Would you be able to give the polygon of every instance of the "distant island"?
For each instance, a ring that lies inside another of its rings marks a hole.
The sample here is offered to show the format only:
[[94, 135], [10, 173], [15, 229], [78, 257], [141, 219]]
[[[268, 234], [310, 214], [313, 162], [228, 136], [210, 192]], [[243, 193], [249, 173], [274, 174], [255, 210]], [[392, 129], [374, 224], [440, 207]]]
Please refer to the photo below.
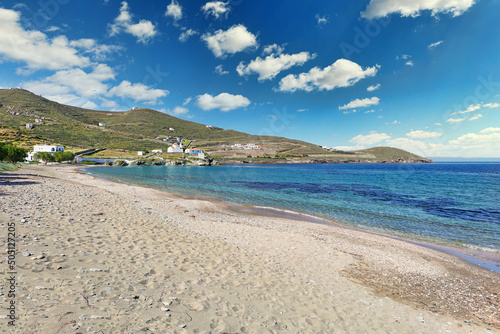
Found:
[[1, 141], [14, 144], [29, 151], [37, 144], [50, 143], [64, 146], [73, 152], [91, 150], [89, 156], [95, 158], [137, 158], [138, 152], [163, 151], [166, 155], [170, 147], [180, 142], [186, 149], [196, 149], [204, 152], [208, 157], [221, 163], [431, 163], [431, 160], [397, 148], [381, 147], [352, 151], [340, 151], [297, 140], [280, 137], [252, 135], [237, 131], [180, 119], [152, 109], [136, 108], [124, 112], [91, 110], [60, 104], [19, 88], [13, 89], [0, 89], [0, 131]]

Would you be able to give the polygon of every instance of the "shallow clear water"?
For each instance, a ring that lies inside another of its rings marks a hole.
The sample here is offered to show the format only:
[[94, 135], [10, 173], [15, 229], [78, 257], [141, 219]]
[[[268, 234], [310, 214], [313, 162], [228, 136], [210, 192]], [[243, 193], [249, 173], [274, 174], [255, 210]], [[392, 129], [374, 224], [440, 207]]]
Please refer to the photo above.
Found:
[[348, 164], [308, 165], [229, 165], [214, 167], [125, 167], [118, 168], [100, 167], [86, 169], [88, 173], [111, 180], [131, 184], [146, 186], [175, 193], [216, 197], [228, 202], [296, 211], [329, 217], [349, 225], [415, 240], [468, 247], [500, 252], [500, 164], [492, 163], [465, 164], [437, 163], [433, 164]]

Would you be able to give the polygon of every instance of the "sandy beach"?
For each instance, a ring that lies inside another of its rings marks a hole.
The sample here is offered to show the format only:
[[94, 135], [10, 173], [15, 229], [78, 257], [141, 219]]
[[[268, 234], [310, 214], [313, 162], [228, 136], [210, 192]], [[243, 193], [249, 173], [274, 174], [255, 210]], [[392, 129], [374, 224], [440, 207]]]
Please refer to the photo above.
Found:
[[[17, 171], [0, 173], [0, 244], [3, 254], [0, 260], [0, 332], [15, 333], [500, 333], [500, 275], [473, 265], [448, 254], [395, 239], [336, 226], [253, 214], [208, 201], [182, 198], [155, 190], [104, 181], [82, 173], [74, 166], [55, 165], [51, 166], [25, 166]], [[15, 268], [9, 268], [8, 235], [15, 228]], [[15, 321], [9, 318], [11, 302], [15, 304]], [[10, 294], [10, 282], [15, 282], [15, 292]]]

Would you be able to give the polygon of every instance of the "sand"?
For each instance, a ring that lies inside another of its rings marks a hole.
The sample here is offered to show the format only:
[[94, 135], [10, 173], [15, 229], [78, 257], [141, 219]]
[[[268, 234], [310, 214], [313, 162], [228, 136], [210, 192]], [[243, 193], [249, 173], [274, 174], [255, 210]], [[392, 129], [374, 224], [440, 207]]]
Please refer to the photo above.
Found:
[[[340, 227], [282, 218], [250, 214], [243, 209], [236, 211], [220, 204], [203, 200], [181, 198], [155, 190], [103, 181], [81, 173], [73, 166], [26, 166], [19, 170], [0, 174], [0, 246], [5, 255], [0, 259], [0, 332], [11, 333], [500, 333], [499, 305], [500, 275], [470, 264], [450, 255], [395, 239]], [[9, 298], [8, 232], [15, 225], [16, 240], [15, 297]], [[8, 307], [13, 299], [15, 303], [15, 326], [9, 326]]]

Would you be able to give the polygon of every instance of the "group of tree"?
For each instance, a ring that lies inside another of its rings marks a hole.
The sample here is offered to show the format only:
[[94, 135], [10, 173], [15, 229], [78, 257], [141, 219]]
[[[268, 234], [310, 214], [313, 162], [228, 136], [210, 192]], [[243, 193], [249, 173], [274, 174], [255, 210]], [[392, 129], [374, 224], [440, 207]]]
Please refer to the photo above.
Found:
[[46, 162], [56, 162], [71, 161], [74, 159], [75, 155], [71, 152], [65, 152], [59, 151], [52, 154], [48, 152], [39, 152], [35, 153], [34, 158], [36, 160], [40, 160]]
[[24, 160], [26, 156], [26, 151], [23, 149], [13, 145], [8, 145], [1, 143], [0, 144], [0, 161], [4, 161], [8, 162], [13, 163], [19, 162]]

